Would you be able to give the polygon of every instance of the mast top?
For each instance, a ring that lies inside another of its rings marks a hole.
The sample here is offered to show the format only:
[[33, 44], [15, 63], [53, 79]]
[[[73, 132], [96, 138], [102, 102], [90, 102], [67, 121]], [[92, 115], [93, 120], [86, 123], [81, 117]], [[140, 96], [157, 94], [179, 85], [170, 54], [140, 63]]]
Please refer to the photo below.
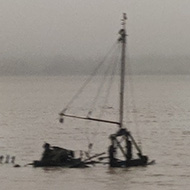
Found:
[[123, 13], [123, 18], [120, 20], [122, 21], [121, 24], [123, 26], [122, 31], [123, 29], [126, 33], [126, 26], [127, 14], [125, 13]]
[[120, 20], [122, 21], [121, 25], [123, 26], [121, 30], [120, 28], [119, 35], [120, 33], [120, 39], [119, 37], [118, 41], [124, 43], [126, 42], [126, 35], [127, 37], [126, 30], [126, 23], [127, 17], [126, 13], [123, 13], [123, 18]]
[[127, 14], [125, 13], [123, 13], [122, 25], [125, 25], [126, 23], [127, 18]]

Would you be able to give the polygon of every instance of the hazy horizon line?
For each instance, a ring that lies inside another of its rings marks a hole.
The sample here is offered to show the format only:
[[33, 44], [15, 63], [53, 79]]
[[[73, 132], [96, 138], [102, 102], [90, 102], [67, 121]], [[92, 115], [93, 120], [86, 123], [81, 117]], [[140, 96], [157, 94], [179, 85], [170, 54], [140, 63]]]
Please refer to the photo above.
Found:
[[[19, 58], [9, 58], [5, 59], [0, 62], [0, 76], [23, 75], [50, 75], [54, 76], [59, 75], [89, 75], [98, 61], [95, 58], [91, 59], [90, 58], [84, 59], [82, 58], [78, 60], [76, 58], [61, 56], [50, 56], [42, 59], [42, 57], [26, 58], [21, 59]], [[167, 56], [147, 55], [141, 56], [136, 56], [126, 60], [128, 65], [130, 63], [131, 70], [130, 74], [139, 75], [170, 75], [177, 74], [186, 75], [190, 74], [190, 69], [189, 64], [190, 60], [190, 56], [186, 55]]]

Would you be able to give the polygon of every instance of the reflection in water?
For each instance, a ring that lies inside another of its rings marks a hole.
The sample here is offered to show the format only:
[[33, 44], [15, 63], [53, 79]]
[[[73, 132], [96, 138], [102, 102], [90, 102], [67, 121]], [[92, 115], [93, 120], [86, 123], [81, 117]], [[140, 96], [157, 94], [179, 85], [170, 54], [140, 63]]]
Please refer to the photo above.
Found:
[[[132, 109], [129, 98], [128, 101], [126, 124], [129, 129], [142, 141], [143, 152], [151, 157], [149, 159], [156, 159], [156, 164], [152, 166], [125, 169], [119, 168], [110, 168], [106, 165], [98, 165], [94, 167], [86, 169], [41, 168], [34, 168], [29, 165], [25, 165], [41, 157], [42, 147], [45, 141], [54, 145], [80, 151], [82, 149], [88, 150], [88, 137], [94, 137], [94, 151], [98, 153], [107, 150], [109, 143], [108, 135], [115, 132], [116, 129], [107, 125], [99, 125], [97, 130], [97, 125], [86, 122], [77, 122], [73, 120], [65, 120], [63, 125], [59, 125], [57, 113], [62, 109], [63, 105], [71, 95], [70, 92], [76, 89], [80, 82], [81, 78], [75, 78], [64, 77], [64, 84], [63, 77], [0, 77], [0, 87], [1, 91], [0, 96], [0, 143], [1, 147], [0, 155], [7, 155], [16, 156], [15, 164], [19, 164], [23, 167], [18, 168], [14, 168], [12, 164], [0, 164], [1, 170], [0, 174], [2, 190], [13, 189], [25, 190], [26, 189], [31, 190], [36, 189], [41, 190], [54, 189], [58, 190], [67, 189], [74, 189], [81, 190], [86, 189], [95, 190], [100, 189], [104, 190], [127, 189], [138, 190], [142, 189], [151, 190], [169, 190], [188, 189], [190, 184], [189, 179], [189, 173], [187, 169], [190, 165], [189, 160], [190, 153], [189, 152], [190, 140], [189, 135], [190, 111], [189, 113], [190, 103], [188, 100], [190, 96], [189, 86], [190, 78], [178, 76], [135, 76], [134, 81], [135, 90], [134, 95], [136, 103], [136, 111]], [[112, 112], [116, 113], [113, 100], [112, 104], [112, 109], [106, 109], [106, 116], [112, 118]], [[137, 130], [133, 121], [134, 116], [136, 118], [139, 126]], [[89, 95], [94, 92], [88, 91]]]

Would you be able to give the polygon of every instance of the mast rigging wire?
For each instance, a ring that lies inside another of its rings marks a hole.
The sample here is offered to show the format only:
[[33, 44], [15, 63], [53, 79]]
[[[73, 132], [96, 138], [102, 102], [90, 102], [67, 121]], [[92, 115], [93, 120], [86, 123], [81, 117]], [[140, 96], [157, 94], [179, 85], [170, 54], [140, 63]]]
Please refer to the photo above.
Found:
[[77, 100], [77, 97], [81, 94], [83, 90], [89, 83], [96, 74], [97, 72], [104, 63], [110, 53], [111, 52], [112, 52], [116, 45], [116, 42], [115, 42], [110, 49], [106, 55], [96, 68], [94, 70], [87, 80], [85, 82], [77, 92], [72, 98], [67, 105], [60, 113], [60, 115], [65, 113], [70, 106], [74, 101], [76, 98]]
[[[93, 112], [99, 97], [103, 88], [105, 84], [107, 79], [108, 79], [109, 84], [108, 88], [105, 89], [108, 91], [110, 90], [112, 84], [110, 84], [114, 81], [112, 81], [114, 73], [117, 71], [115, 70], [117, 62], [116, 61], [118, 57], [118, 47], [114, 53], [113, 57], [114, 59], [113, 64], [109, 64], [106, 70], [103, 75], [103, 78], [97, 90], [96, 96], [95, 97], [91, 105], [91, 107], [88, 113], [87, 117], [90, 117], [92, 115], [92, 111]], [[108, 94], [109, 92], [108, 93], [107, 91], [106, 96], [104, 99], [108, 98]], [[109, 73], [111, 76], [110, 81], [109, 79]], [[111, 73], [108, 72], [112, 71], [111, 72]], [[102, 104], [105, 105], [105, 104], [106, 103]], [[98, 118], [100, 118], [99, 116]]]
[[[137, 110], [137, 108], [134, 98], [134, 83], [132, 73], [133, 73], [132, 71], [132, 67], [130, 63], [130, 57], [128, 54], [127, 59], [128, 57], [127, 65], [129, 75], [128, 73], [129, 80], [128, 81], [128, 82], [130, 90], [131, 97], [132, 97], [131, 101], [133, 109], [136, 110]], [[136, 113], [132, 114], [133, 116], [133, 120], [135, 124], [136, 128], [135, 127], [138, 141], [139, 146], [140, 145], [142, 145], [141, 141], [142, 142], [140, 135], [139, 126], [139, 122], [138, 122]], [[128, 45], [125, 47], [128, 48]], [[127, 42], [126, 44], [128, 44]]]
[[[113, 67], [109, 69], [111, 69], [111, 77], [108, 76], [108, 80], [109, 79], [107, 87], [105, 93], [106, 91], [106, 93], [103, 104], [101, 105], [103, 105], [99, 114], [98, 118], [103, 118], [104, 110], [105, 106], [106, 106], [109, 99], [110, 91], [113, 84], [114, 79], [113, 81], [115, 74], [116, 76], [117, 69], [116, 69], [119, 63], [120, 55], [120, 51], [119, 51], [120, 46], [118, 46], [116, 53], [113, 58], [114, 58], [113, 64], [111, 66]], [[99, 127], [96, 127], [98, 128], [94, 128], [96, 129], [93, 133], [93, 135], [91, 141], [91, 142], [95, 142], [95, 139], [98, 133], [99, 129]], [[100, 125], [100, 123], [97, 123], [97, 125]]]

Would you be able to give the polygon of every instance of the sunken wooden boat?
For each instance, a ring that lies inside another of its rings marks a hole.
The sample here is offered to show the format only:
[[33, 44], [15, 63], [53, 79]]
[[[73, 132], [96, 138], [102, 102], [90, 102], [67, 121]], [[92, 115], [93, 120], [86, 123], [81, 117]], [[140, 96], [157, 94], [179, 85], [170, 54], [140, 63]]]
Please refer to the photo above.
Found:
[[[119, 32], [119, 40], [116, 42], [122, 46], [120, 54], [121, 55], [120, 68], [120, 87], [118, 92], [119, 96], [119, 103], [118, 101], [119, 109], [119, 117], [118, 121], [113, 120], [103, 119], [99, 117], [92, 117], [92, 109], [88, 112], [87, 116], [76, 115], [68, 113], [68, 109], [71, 104], [78, 96], [92, 79], [90, 75], [90, 77], [73, 97], [66, 107], [61, 111], [60, 116], [60, 123], [63, 123], [65, 116], [70, 118], [86, 120], [94, 122], [99, 122], [106, 123], [110, 125], [115, 125], [119, 128], [115, 134], [111, 134], [109, 137], [111, 141], [110, 145], [108, 148], [108, 155], [104, 158], [108, 159], [107, 164], [111, 167], [127, 167], [146, 166], [154, 162], [148, 162], [148, 157], [142, 153], [142, 150], [129, 130], [125, 127], [124, 122], [124, 95], [125, 89], [124, 91], [125, 85], [125, 56], [127, 36], [126, 27], [126, 23], [127, 17], [124, 12], [122, 20], [122, 28]], [[88, 167], [88, 165], [96, 163], [97, 162], [92, 160], [93, 156], [85, 160], [78, 158], [74, 158], [74, 152], [70, 150], [65, 149], [58, 147], [50, 147], [50, 145], [46, 143], [44, 146], [44, 152], [42, 156], [41, 160], [32, 162], [34, 167], [48, 167], [52, 166], [55, 167], [57, 166], [71, 168], [81, 168]], [[101, 62], [92, 74], [92, 78], [97, 71], [101, 66], [104, 62]], [[122, 155], [122, 160], [118, 155], [119, 150]], [[98, 93], [102, 88], [102, 82], [100, 88], [98, 88]], [[137, 156], [134, 156], [134, 150], [136, 150]], [[99, 154], [94, 157], [97, 157], [103, 154]], [[92, 100], [92, 103], [97, 102]], [[95, 99], [99, 96], [96, 96], [95, 98]]]
[[85, 152], [88, 156], [85, 159], [81, 157], [77, 158], [75, 156], [75, 151], [59, 147], [55, 146], [53, 146], [51, 147], [49, 143], [46, 143], [43, 145], [44, 151], [40, 160], [38, 160], [32, 161], [34, 162], [28, 165], [32, 165], [35, 167], [54, 167], [73, 168], [86, 168], [101, 162], [96, 159], [98, 158], [105, 154], [105, 152], [104, 152], [90, 156], [89, 157], [88, 152]]
[[[111, 125], [115, 125], [119, 127], [119, 131], [118, 129], [115, 134], [111, 134], [110, 136], [111, 144], [108, 148], [108, 156], [105, 158], [108, 158], [108, 163], [110, 167], [128, 167], [145, 166], [150, 164], [154, 162], [148, 162], [148, 156], [144, 155], [140, 147], [131, 133], [124, 125], [124, 110], [125, 76], [126, 73], [125, 70], [125, 60], [127, 36], [126, 27], [126, 23], [127, 17], [125, 13], [123, 14], [122, 23], [122, 27], [119, 32], [119, 38], [117, 43], [121, 45], [121, 49], [120, 56], [121, 54], [120, 63], [120, 85], [119, 83], [120, 88], [118, 93], [119, 95], [119, 103], [118, 101], [119, 109], [119, 120], [117, 121], [102, 119], [94, 117], [92, 117], [92, 111], [90, 110], [87, 115], [88, 116], [82, 116], [74, 115], [66, 113], [70, 104], [78, 95], [78, 94], [75, 95], [68, 105], [60, 114], [60, 122], [63, 122], [63, 117], [68, 117], [78, 119], [88, 120], [90, 121], [107, 123]], [[88, 83], [89, 79], [79, 91], [78, 93], [81, 93], [84, 88]], [[122, 155], [123, 158], [121, 159], [118, 158], [118, 154], [119, 150]], [[134, 150], [136, 150], [138, 156], [134, 156]], [[99, 68], [93, 72], [93, 76], [94, 75]]]
[[56, 167], [75, 168], [83, 168], [88, 167], [87, 162], [86, 163], [79, 158], [75, 158], [74, 151], [66, 149], [59, 147], [54, 147], [56, 146], [51, 147], [50, 144], [46, 143], [43, 145], [44, 151], [40, 160], [37, 160], [33, 161], [32, 165], [35, 167]]

